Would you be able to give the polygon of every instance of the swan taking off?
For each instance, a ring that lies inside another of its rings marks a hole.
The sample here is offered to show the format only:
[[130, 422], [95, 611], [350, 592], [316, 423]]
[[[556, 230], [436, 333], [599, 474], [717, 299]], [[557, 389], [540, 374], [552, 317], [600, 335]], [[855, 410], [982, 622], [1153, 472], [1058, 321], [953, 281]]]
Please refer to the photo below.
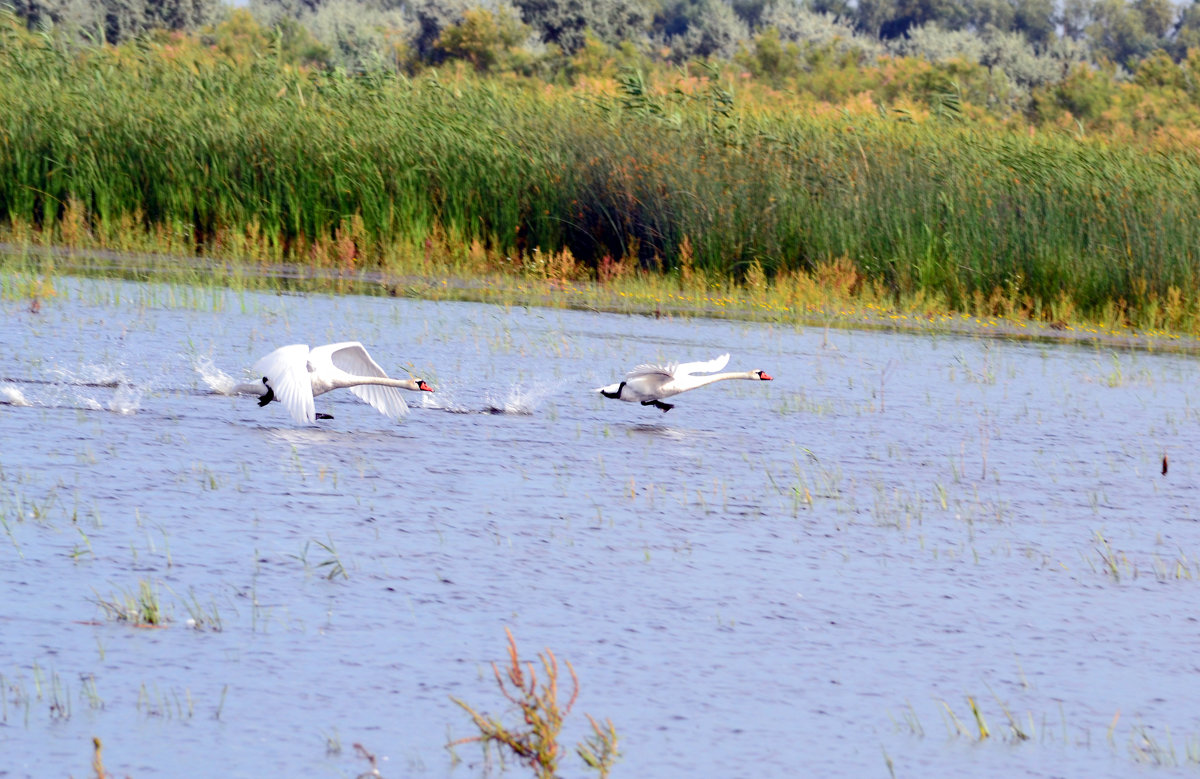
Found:
[[342, 342], [310, 348], [305, 343], [281, 347], [257, 361], [252, 370], [263, 377], [262, 384], [239, 385], [235, 390], [260, 394], [259, 405], [266, 406], [273, 400], [279, 401], [297, 421], [311, 423], [318, 419], [331, 419], [332, 415], [315, 413], [314, 397], [338, 388], [347, 388], [359, 398], [390, 418], [398, 420], [408, 413], [408, 407], [398, 389], [433, 392], [423, 379], [390, 379], [359, 342]]
[[[639, 402], [645, 406], [654, 406], [667, 413], [673, 406], [660, 400], [719, 381], [733, 379], [771, 381], [772, 377], [760, 370], [743, 372], [715, 373], [725, 367], [731, 357], [728, 353], [709, 361], [674, 364], [666, 366], [642, 364], [627, 373], [624, 381], [596, 389], [605, 397], [630, 402]], [[696, 376], [695, 373], [707, 373], [711, 375]]]

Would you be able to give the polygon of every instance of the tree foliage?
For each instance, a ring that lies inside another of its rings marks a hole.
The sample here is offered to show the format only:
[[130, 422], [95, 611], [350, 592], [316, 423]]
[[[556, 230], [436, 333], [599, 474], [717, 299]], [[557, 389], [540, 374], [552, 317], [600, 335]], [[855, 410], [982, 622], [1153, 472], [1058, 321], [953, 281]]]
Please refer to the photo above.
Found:
[[[1170, 0], [636, 0], [250, 0], [246, 9], [231, 9], [220, 0], [10, 0], [14, 12], [30, 30], [54, 30], [79, 44], [115, 44], [157, 30], [198, 30], [229, 56], [243, 59], [265, 50], [290, 63], [354, 73], [391, 69], [412, 73], [456, 59], [481, 72], [507, 71], [570, 80], [588, 73], [615, 75], [624, 65], [731, 62], [778, 88], [803, 89], [822, 100], [839, 100], [865, 90], [885, 104], [903, 94], [936, 96], [955, 84], [967, 101], [1003, 115], [1046, 117], [1063, 113], [1098, 120], [1119, 101], [1120, 84], [1132, 81], [1145, 88], [1176, 89], [1190, 101], [1199, 80], [1191, 50], [1200, 48], [1200, 0], [1178, 7]], [[875, 82], [875, 65], [894, 73]]]
[[46, 29], [59, 26], [73, 30], [90, 39], [114, 44], [152, 30], [194, 30], [213, 21], [221, 14], [222, 0], [12, 0], [13, 11], [26, 22], [31, 29]]

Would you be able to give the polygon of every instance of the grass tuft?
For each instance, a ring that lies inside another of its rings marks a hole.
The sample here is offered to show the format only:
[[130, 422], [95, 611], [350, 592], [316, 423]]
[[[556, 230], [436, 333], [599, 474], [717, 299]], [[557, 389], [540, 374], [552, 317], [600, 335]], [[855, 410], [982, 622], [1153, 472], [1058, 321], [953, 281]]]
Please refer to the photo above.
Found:
[[128, 623], [136, 627], [162, 627], [168, 620], [162, 608], [157, 589], [153, 583], [144, 579], [139, 582], [137, 591], [114, 594], [106, 599], [98, 595], [94, 601], [101, 609], [107, 618], [115, 621]]

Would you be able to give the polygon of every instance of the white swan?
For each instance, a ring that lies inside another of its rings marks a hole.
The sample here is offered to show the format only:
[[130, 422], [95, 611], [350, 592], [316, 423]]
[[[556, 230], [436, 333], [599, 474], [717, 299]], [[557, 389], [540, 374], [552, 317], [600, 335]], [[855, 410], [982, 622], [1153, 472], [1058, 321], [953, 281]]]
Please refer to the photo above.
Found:
[[[655, 406], [665, 413], [675, 406], [661, 402], [662, 398], [669, 397], [719, 381], [733, 379], [771, 381], [772, 377], [760, 370], [743, 372], [715, 373], [725, 367], [731, 356], [727, 353], [709, 361], [675, 364], [664, 366], [644, 364], [638, 366], [628, 373], [623, 381], [596, 389], [605, 397], [630, 402], [639, 402], [645, 406]], [[696, 376], [695, 373], [708, 373], [712, 375]]]
[[361, 343], [352, 341], [330, 344], [312, 348], [302, 343], [279, 348], [256, 362], [252, 370], [263, 377], [261, 384], [238, 384], [233, 392], [259, 394], [259, 406], [266, 406], [273, 400], [278, 400], [297, 421], [311, 423], [318, 419], [331, 419], [332, 415], [315, 413], [314, 397], [338, 388], [347, 388], [359, 398], [390, 418], [398, 420], [408, 412], [408, 406], [397, 389], [433, 392], [423, 379], [391, 379], [370, 356]]

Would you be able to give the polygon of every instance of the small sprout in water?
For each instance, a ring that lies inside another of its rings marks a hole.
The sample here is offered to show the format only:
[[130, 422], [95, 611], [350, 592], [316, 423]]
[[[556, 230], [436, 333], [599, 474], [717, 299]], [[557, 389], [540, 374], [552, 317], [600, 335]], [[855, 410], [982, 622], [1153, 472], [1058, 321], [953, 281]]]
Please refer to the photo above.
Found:
[[328, 567], [329, 570], [325, 578], [331, 581], [339, 576], [348, 580], [348, 574], [339, 557], [331, 537], [330, 536], [328, 545], [319, 541], [313, 541], [319, 546], [332, 556], [330, 558], [318, 564], [318, 568]]

